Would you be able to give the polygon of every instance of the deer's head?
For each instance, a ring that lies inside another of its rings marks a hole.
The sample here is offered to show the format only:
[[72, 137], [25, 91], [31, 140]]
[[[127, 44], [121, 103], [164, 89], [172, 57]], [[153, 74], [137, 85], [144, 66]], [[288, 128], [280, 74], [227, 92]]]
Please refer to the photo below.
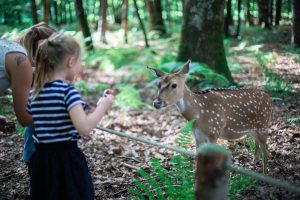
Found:
[[171, 105], [175, 104], [182, 98], [183, 98], [185, 86], [185, 76], [189, 71], [189, 65], [191, 61], [190, 60], [186, 63], [185, 63], [181, 70], [177, 72], [170, 74], [165, 73], [157, 69], [151, 68], [148, 67], [159, 80], [157, 85], [159, 90], [155, 100], [153, 102], [154, 108], [158, 109]]

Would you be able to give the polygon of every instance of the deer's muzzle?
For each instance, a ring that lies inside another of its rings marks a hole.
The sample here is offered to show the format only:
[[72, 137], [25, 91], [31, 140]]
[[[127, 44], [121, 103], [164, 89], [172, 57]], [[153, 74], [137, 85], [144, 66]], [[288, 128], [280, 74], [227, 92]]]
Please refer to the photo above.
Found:
[[164, 102], [157, 98], [157, 100], [156, 98], [153, 102], [153, 106], [157, 109], [159, 109], [165, 107], [166, 105]]

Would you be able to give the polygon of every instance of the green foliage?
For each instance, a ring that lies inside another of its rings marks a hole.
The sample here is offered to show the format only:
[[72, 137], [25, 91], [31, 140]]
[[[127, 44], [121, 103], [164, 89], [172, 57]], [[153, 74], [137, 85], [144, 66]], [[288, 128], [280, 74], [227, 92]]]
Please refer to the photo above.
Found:
[[257, 60], [260, 65], [262, 69], [264, 74], [265, 84], [263, 88], [265, 92], [270, 93], [272, 97], [276, 99], [284, 97], [288, 95], [289, 95], [293, 88], [293, 83], [291, 82], [287, 82], [280, 77], [280, 76], [275, 73], [269, 68], [268, 69], [267, 64], [275, 64], [276, 55], [272, 53], [267, 53], [265, 54], [260, 54], [257, 56]]
[[[190, 63], [190, 68], [189, 72], [186, 77], [187, 79], [187, 84], [194, 89], [199, 90], [201, 90], [214, 87], [228, 87], [230, 83], [229, 82], [225, 77], [215, 72], [207, 66], [207, 65], [195, 62]], [[157, 67], [157, 68], [167, 73], [171, 73], [180, 70], [184, 63], [182, 62], [169, 62]], [[154, 75], [153, 78], [155, 78]]]
[[192, 136], [191, 134], [194, 122], [195, 122], [194, 118], [193, 120], [189, 121], [183, 129], [182, 129], [180, 134], [176, 140], [176, 144], [181, 147], [187, 149], [190, 144], [191, 144]]
[[241, 194], [248, 189], [252, 187], [254, 187], [258, 185], [258, 181], [255, 180], [248, 176], [246, 176], [238, 174], [233, 174], [231, 177], [230, 186], [229, 195], [230, 199], [234, 199], [238, 196], [237, 195]]
[[109, 88], [109, 86], [105, 84], [101, 83], [97, 83], [91, 84], [90, 85], [85, 81], [82, 80], [75, 83], [75, 87], [82, 93], [82, 95], [89, 99], [89, 97], [93, 97], [95, 93], [97, 98], [98, 98], [102, 95], [104, 90]]
[[140, 90], [136, 89], [133, 84], [127, 84], [125, 85], [121, 85], [117, 86], [118, 90], [118, 94], [116, 96], [116, 100], [114, 105], [120, 108], [121, 110], [126, 111], [130, 109], [132, 109], [136, 110], [140, 109], [144, 106], [146, 106], [148, 108], [152, 108], [151, 106], [141, 101], [140, 94]]
[[[148, 173], [143, 170], [139, 170], [138, 172], [141, 177], [142, 181], [136, 180], [134, 182], [136, 186], [136, 189], [130, 189], [131, 193], [131, 199], [157, 199], [161, 200], [166, 199], [194, 199], [194, 169], [193, 162], [192, 158], [186, 156], [180, 155], [175, 155], [170, 159], [168, 163], [169, 169], [162, 166], [160, 159], [152, 159], [150, 164], [151, 164], [152, 169], [150, 173]], [[176, 142], [180, 146], [186, 148], [191, 141], [191, 131], [194, 120], [191, 120], [182, 131]]]
[[300, 116], [296, 116], [298, 117], [293, 117], [288, 119], [287, 121], [296, 125], [300, 126]]

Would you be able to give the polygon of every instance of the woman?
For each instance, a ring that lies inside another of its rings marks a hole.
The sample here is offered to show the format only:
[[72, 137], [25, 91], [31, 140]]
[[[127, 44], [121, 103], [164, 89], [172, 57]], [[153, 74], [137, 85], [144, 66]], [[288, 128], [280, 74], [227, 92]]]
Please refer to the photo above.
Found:
[[[0, 39], [0, 95], [3, 95], [5, 91], [9, 88], [11, 88], [13, 101], [13, 105], [18, 122], [23, 126], [28, 126], [25, 130], [25, 143], [23, 155], [23, 160], [28, 162], [31, 154], [27, 155], [26, 150], [28, 146], [27, 143], [31, 141], [28, 141], [29, 135], [31, 135], [33, 131], [33, 127], [31, 125], [33, 124], [33, 120], [30, 114], [26, 110], [28, 99], [29, 92], [31, 88], [33, 80], [33, 67], [34, 65], [33, 60], [39, 41], [47, 38], [56, 31], [51, 28], [45, 23], [40, 23], [35, 25], [28, 29], [20, 39], [20, 43], [15, 42], [6, 40]], [[7, 120], [0, 120], [4, 122], [7, 122]], [[32, 145], [28, 148], [32, 150]], [[0, 125], [0, 127], [6, 127]]]

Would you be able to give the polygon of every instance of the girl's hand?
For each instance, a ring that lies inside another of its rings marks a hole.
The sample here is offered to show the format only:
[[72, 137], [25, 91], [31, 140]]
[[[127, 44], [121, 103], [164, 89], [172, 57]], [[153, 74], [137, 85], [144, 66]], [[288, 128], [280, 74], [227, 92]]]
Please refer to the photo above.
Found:
[[108, 94], [100, 98], [97, 104], [97, 105], [102, 107], [105, 111], [106, 112], [111, 108], [115, 100], [115, 98], [112, 94]]

